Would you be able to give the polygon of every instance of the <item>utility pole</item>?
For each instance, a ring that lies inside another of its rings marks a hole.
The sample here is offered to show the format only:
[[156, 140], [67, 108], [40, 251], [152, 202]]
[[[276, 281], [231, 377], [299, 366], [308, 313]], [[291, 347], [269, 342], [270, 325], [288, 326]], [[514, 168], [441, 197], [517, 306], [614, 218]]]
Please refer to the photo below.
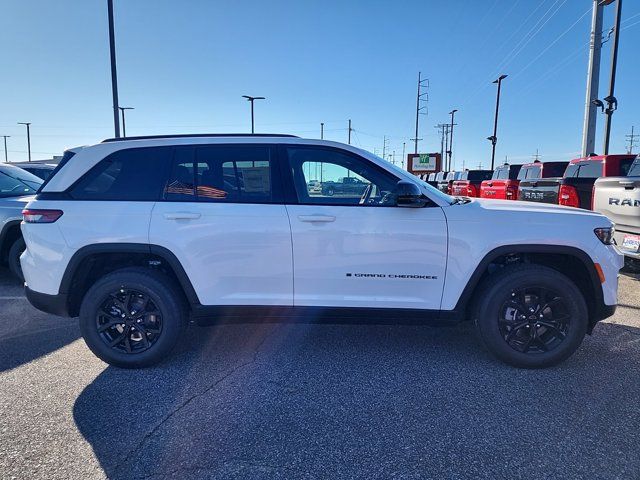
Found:
[[[418, 137], [419, 127], [419, 116], [421, 115], [421, 111], [427, 109], [429, 80], [427, 79], [422, 79], [420, 71], [418, 76], [417, 91], [416, 108], [415, 131], [415, 135], [414, 139], [411, 139], [415, 142], [414, 153], [417, 154], [418, 152], [418, 144], [419, 140], [422, 140]], [[424, 93], [421, 89], [425, 89]], [[426, 112], [422, 114], [426, 115]]]
[[383, 147], [382, 158], [385, 159], [386, 159], [385, 155], [386, 151], [387, 139], [385, 135], [383, 138]]
[[324, 139], [324, 123], [321, 122], [320, 125], [320, 131], [321, 139]]
[[593, 103], [598, 97], [600, 66], [602, 40], [603, 6], [601, 0], [593, 0], [593, 8], [590, 41], [590, 48], [587, 78], [585, 107], [583, 127], [582, 148], [582, 157], [586, 157], [593, 153], [595, 149], [595, 139], [597, 123], [597, 106]]
[[[634, 143], [636, 137], [640, 136], [640, 135], [634, 134], [634, 126], [632, 126], [631, 129], [631, 134], [625, 136], [627, 137], [629, 143], [627, 152], [628, 154], [632, 154], [633, 153]], [[6, 150], [6, 144], [5, 145], [5, 152]], [[5, 141], [6, 142], [6, 138]]]
[[7, 142], [7, 138], [11, 137], [7, 135], [3, 135], [4, 141], [4, 147], [5, 159], [5, 163], [8, 163], [8, 159]]
[[264, 97], [256, 97], [245, 95], [241, 96], [246, 99], [250, 102], [251, 106], [250, 111], [251, 109], [251, 133], [253, 134], [255, 133], [254, 124], [254, 101], [257, 100], [262, 100], [266, 98]]
[[405, 152], [406, 142], [403, 142], [402, 156], [402, 160], [401, 164], [402, 168], [405, 168], [405, 157], [406, 159]]
[[115, 137], [119, 139], [120, 135], [119, 114], [118, 108], [119, 104], [118, 97], [117, 72], [116, 65], [115, 35], [114, 28], [113, 0], [107, 0], [108, 12], [109, 43], [110, 49], [111, 75], [112, 86], [113, 106], [114, 125]]
[[434, 128], [438, 128], [441, 138], [441, 147], [440, 152], [441, 156], [441, 170], [445, 172], [446, 165], [443, 165], [442, 163], [446, 163], [444, 158], [444, 154], [445, 148], [444, 144], [445, 126], [449, 124], [437, 124]]
[[448, 113], [451, 115], [450, 132], [450, 139], [449, 144], [450, 142], [448, 153], [448, 162], [449, 170], [451, 169], [452, 159], [452, 149], [453, 141], [454, 121], [454, 117], [455, 113], [459, 110], [455, 109]]
[[351, 133], [353, 129], [352, 130], [352, 126], [351, 128], [352, 122], [350, 118], [348, 121], [348, 144], [351, 144]]
[[126, 137], [125, 115], [125, 110], [132, 110], [135, 108], [133, 107], [118, 107], [119, 111], [120, 110], [122, 117], [122, 136], [125, 137]]
[[615, 21], [610, 69], [610, 81], [609, 85], [608, 96], [603, 99], [607, 106], [605, 110], [606, 120], [605, 119], [604, 139], [603, 154], [606, 155], [609, 153], [609, 148], [611, 128], [612, 114], [617, 108], [617, 100], [614, 95], [616, 75], [617, 61], [621, 18], [622, 0], [616, 0]]
[[21, 124], [26, 126], [27, 135], [28, 151], [28, 161], [31, 162], [31, 155], [30, 136], [30, 127], [31, 123], [29, 122], [18, 122], [18, 124]]
[[497, 140], [497, 129], [498, 121], [499, 107], [501, 88], [501, 83], [508, 75], [503, 74], [498, 78], [493, 83], [497, 84], [497, 92], [495, 113], [493, 135], [487, 138], [491, 141], [492, 145], [491, 170], [494, 170], [495, 153]]
[[536, 148], [536, 153], [532, 156], [534, 160], [534, 162], [538, 162], [540, 157], [539, 152], [538, 148], [537, 150]]
[[[444, 125], [445, 133], [445, 139], [444, 148], [443, 161], [445, 165], [445, 167], [447, 167], [447, 163], [446, 159], [447, 157], [447, 153], [449, 149], [449, 139], [450, 127], [449, 123]], [[447, 171], [451, 171], [448, 168]]]

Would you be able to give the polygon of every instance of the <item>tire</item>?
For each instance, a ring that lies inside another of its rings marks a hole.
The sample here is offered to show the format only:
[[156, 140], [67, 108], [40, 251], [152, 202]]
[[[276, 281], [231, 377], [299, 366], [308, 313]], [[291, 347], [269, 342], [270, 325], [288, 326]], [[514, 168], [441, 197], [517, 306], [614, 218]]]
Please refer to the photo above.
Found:
[[[85, 342], [93, 353], [108, 364], [123, 368], [140, 368], [153, 365], [168, 357], [186, 327], [186, 310], [182, 295], [172, 280], [162, 273], [140, 268], [132, 268], [115, 271], [99, 279], [86, 293], [81, 303], [79, 317], [80, 329]], [[108, 344], [121, 339], [114, 347]], [[124, 323], [115, 325], [122, 318]]]
[[331, 196], [335, 195], [333, 194], [335, 193], [333, 188], [331, 187], [330, 186], [327, 190], [327, 195], [331, 197]]
[[19, 281], [24, 282], [24, 278], [20, 262], [20, 258], [21, 254], [25, 251], [26, 245], [24, 240], [21, 236], [13, 243], [9, 250], [8, 257], [8, 267], [11, 272]]
[[588, 312], [583, 295], [573, 282], [560, 272], [540, 265], [521, 264], [506, 267], [486, 279], [475, 296], [474, 317], [478, 335], [485, 346], [495, 357], [512, 366], [531, 369], [551, 367], [560, 363], [572, 355], [580, 345], [588, 329]]

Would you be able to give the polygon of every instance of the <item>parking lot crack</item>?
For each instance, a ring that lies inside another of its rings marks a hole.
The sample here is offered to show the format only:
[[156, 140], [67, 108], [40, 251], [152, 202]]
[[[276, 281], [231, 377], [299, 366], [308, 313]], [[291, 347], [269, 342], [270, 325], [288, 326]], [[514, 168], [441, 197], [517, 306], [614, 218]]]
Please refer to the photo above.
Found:
[[250, 359], [238, 364], [232, 368], [207, 387], [199, 392], [195, 393], [187, 398], [164, 416], [157, 425], [147, 432], [134, 448], [125, 455], [123, 460], [115, 465], [113, 472], [115, 473], [125, 466], [133, 456], [139, 452], [148, 440], [152, 437], [170, 420], [177, 414], [195, 400], [206, 395], [216, 387], [244, 368], [256, 362], [261, 349], [266, 342], [274, 333], [276, 329], [271, 330], [258, 344], [251, 355]]

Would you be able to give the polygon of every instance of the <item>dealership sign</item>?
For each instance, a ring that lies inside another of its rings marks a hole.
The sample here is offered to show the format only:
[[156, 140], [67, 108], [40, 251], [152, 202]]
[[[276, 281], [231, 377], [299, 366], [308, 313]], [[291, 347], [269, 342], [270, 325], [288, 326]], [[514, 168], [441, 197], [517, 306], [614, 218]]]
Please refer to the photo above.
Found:
[[408, 171], [415, 174], [436, 172], [439, 169], [440, 157], [439, 153], [427, 153], [423, 154], [408, 154]]

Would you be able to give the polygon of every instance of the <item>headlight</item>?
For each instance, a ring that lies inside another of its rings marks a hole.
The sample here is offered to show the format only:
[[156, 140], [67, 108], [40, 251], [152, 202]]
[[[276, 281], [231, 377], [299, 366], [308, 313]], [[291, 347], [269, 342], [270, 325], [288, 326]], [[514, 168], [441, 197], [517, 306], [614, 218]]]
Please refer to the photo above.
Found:
[[593, 230], [595, 234], [602, 243], [606, 245], [610, 245], [614, 244], [614, 239], [615, 227], [608, 227], [606, 228], [597, 228]]

